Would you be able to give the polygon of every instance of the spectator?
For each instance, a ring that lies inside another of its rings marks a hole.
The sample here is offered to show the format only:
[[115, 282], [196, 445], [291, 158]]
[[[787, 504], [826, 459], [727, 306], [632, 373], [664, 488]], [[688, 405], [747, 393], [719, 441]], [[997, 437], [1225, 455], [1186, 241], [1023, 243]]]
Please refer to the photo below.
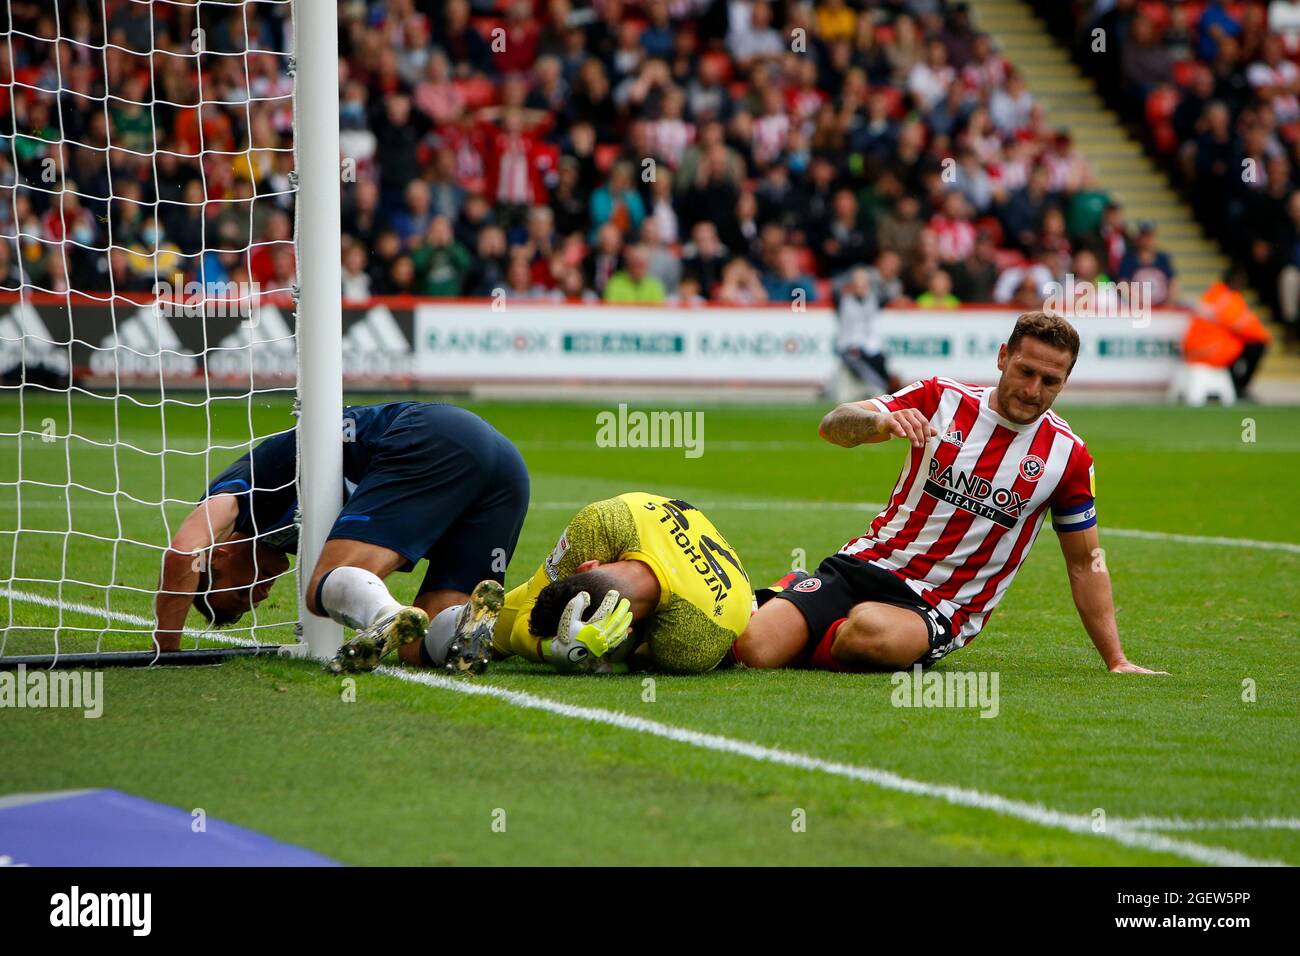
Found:
[[875, 264], [867, 270], [873, 293], [882, 306], [905, 305], [910, 304], [910, 299], [906, 296], [902, 275], [903, 260], [896, 252], [882, 251], [877, 258]]
[[519, 250], [514, 250], [510, 256], [506, 271], [506, 279], [504, 290], [507, 301], [539, 301], [549, 298], [549, 292], [545, 287], [532, 281], [532, 271], [527, 254], [519, 254]]
[[769, 301], [791, 303], [812, 303], [816, 301], [816, 284], [814, 278], [801, 269], [799, 249], [784, 244], [777, 253], [775, 269], [763, 278], [763, 284]]
[[504, 230], [498, 225], [486, 225], [478, 234], [475, 258], [466, 276], [464, 286], [470, 295], [477, 297], [491, 297], [506, 286], [506, 273], [509, 260], [507, 238]]
[[1009, 266], [1000, 273], [993, 292], [993, 301], [999, 303], [1010, 303], [1018, 307], [1033, 308], [1040, 308], [1049, 290], [1049, 286], [1057, 278], [1047, 264], [1039, 260], [1027, 260], [1020, 263]]
[[670, 19], [668, 5], [664, 0], [653, 0], [649, 7], [649, 23], [639, 36], [639, 43], [646, 56], [666, 60], [670, 58], [674, 50], [674, 33]]
[[426, 234], [433, 215], [430, 205], [429, 187], [421, 180], [417, 179], [410, 182], [405, 189], [403, 207], [392, 215], [390, 219], [394, 231], [398, 234], [404, 248], [410, 249]]
[[483, 194], [475, 193], [466, 196], [459, 219], [455, 222], [454, 231], [456, 241], [466, 248], [476, 248], [478, 234], [486, 226], [496, 224], [494, 208]]
[[1033, 98], [1026, 88], [1022, 77], [1017, 72], [1013, 71], [1008, 74], [1006, 85], [994, 91], [989, 98], [989, 114], [995, 125], [1003, 135], [1010, 136], [1031, 125], [1035, 103]]
[[1026, 186], [1012, 193], [1000, 214], [1005, 233], [1023, 252], [1030, 253], [1039, 245], [1041, 224], [1048, 207], [1054, 201], [1049, 189], [1051, 175], [1045, 166], [1035, 168]]
[[608, 283], [614, 274], [622, 268], [623, 234], [614, 223], [607, 223], [597, 230], [597, 238], [595, 246], [584, 261], [584, 271], [587, 283], [599, 295], [603, 297]]
[[815, 17], [818, 37], [825, 43], [841, 40], [850, 40], [856, 35], [857, 15], [846, 5], [845, 0], [829, 0], [817, 8]]
[[732, 56], [742, 70], [747, 70], [756, 62], [780, 57], [786, 51], [781, 36], [771, 25], [772, 16], [769, 5], [763, 0], [758, 0], [752, 4], [736, 3], [729, 5], [732, 16], [730, 29], [727, 36], [727, 46]]
[[952, 264], [967, 258], [974, 250], [976, 231], [970, 220], [969, 210], [964, 196], [958, 192], [950, 192], [944, 197], [942, 210], [930, 219], [929, 228], [936, 236], [939, 257], [944, 263]]
[[416, 269], [410, 256], [404, 254], [397, 257], [390, 265], [381, 288], [381, 293], [387, 295], [412, 295], [424, 292], [417, 284], [417, 278]]
[[907, 88], [916, 107], [923, 112], [929, 112], [937, 106], [954, 86], [955, 72], [948, 62], [948, 51], [942, 40], [936, 38], [927, 43], [925, 60], [916, 64], [908, 74]]
[[916, 196], [909, 193], [899, 198], [894, 209], [883, 217], [878, 228], [877, 242], [880, 249], [894, 252], [904, 258], [911, 258], [920, 242], [920, 237], [926, 226], [919, 218], [920, 208], [920, 201]]
[[832, 206], [832, 217], [824, 230], [817, 230], [818, 250], [828, 273], [836, 275], [851, 267], [874, 259], [876, 252], [874, 244], [860, 226], [858, 200], [850, 189], [840, 189], [834, 195]]
[[1281, 36], [1271, 33], [1264, 38], [1261, 59], [1251, 64], [1246, 73], [1247, 80], [1257, 95], [1272, 106], [1279, 123], [1288, 124], [1300, 119], [1300, 99], [1296, 98], [1300, 90], [1300, 68], [1286, 58]]
[[756, 270], [749, 262], [742, 258], [736, 256], [723, 268], [722, 279], [714, 298], [719, 303], [735, 305], [754, 305], [766, 303], [768, 299], [765, 287]]
[[342, 260], [342, 301], [349, 303], [366, 301], [370, 296], [371, 279], [368, 272], [365, 249], [356, 242], [350, 242], [344, 248]]
[[980, 230], [977, 234], [974, 250], [971, 256], [955, 264], [950, 271], [954, 293], [961, 301], [977, 303], [992, 302], [994, 289], [999, 275], [997, 260], [997, 248], [992, 235], [986, 230]]
[[440, 49], [434, 49], [430, 55], [422, 79], [415, 85], [413, 99], [415, 106], [435, 125], [440, 126], [457, 118], [466, 108], [465, 97], [453, 79], [451, 62]]
[[424, 242], [413, 249], [410, 256], [411, 263], [418, 278], [420, 293], [437, 297], [455, 297], [462, 294], [465, 280], [470, 270], [471, 258], [468, 250], [455, 239], [451, 223], [447, 217], [439, 215], [431, 220]]
[[664, 243], [674, 246], [680, 238], [679, 218], [674, 208], [673, 173], [666, 169], [660, 169], [650, 185], [651, 195], [649, 217], [647, 221], [655, 221], [658, 233]]
[[436, 33], [439, 38], [439, 44], [456, 66], [456, 74], [463, 78], [475, 74], [495, 73], [492, 53], [486, 39], [469, 23], [470, 9], [467, 0], [447, 0], [444, 7], [444, 26]]
[[663, 283], [649, 272], [649, 257], [644, 246], [634, 245], [627, 249], [625, 268], [612, 276], [605, 288], [604, 299], [607, 303], [628, 304], [662, 304], [667, 297]]
[[1134, 247], [1125, 254], [1118, 269], [1118, 277], [1129, 282], [1140, 283], [1146, 288], [1151, 304], [1156, 306], [1178, 302], [1177, 282], [1172, 264], [1167, 254], [1157, 249], [1155, 238], [1156, 227], [1152, 221], [1139, 222]]
[[593, 233], [609, 222], [624, 236], [636, 234], [645, 216], [645, 208], [640, 196], [633, 186], [633, 169], [628, 163], [619, 162], [613, 167], [607, 184], [596, 190], [591, 196], [590, 211]]
[[916, 303], [918, 307], [934, 309], [955, 309], [960, 307], [961, 303], [957, 296], [952, 293], [952, 280], [949, 274], [942, 269], [937, 269], [931, 274], [927, 291], [917, 297]]
[[1172, 71], [1172, 62], [1169, 52], [1162, 43], [1151, 20], [1142, 13], [1133, 18], [1128, 39], [1124, 44], [1121, 56], [1121, 75], [1127, 94], [1144, 102], [1149, 93], [1158, 86], [1169, 82]]
[[660, 239], [657, 221], [652, 218], [643, 223], [640, 236], [640, 244], [648, 259], [648, 273], [660, 282], [668, 296], [676, 296], [683, 271], [683, 265], [680, 257], [672, 253]]
[[379, 168], [379, 183], [381, 195], [381, 207], [390, 211], [397, 208], [408, 185], [418, 178], [420, 168], [418, 149], [425, 125], [418, 115], [412, 112], [410, 99], [404, 93], [385, 97], [381, 113], [372, 122], [376, 136], [376, 153], [384, 158]]
[[703, 295], [708, 296], [722, 280], [723, 271], [728, 261], [728, 248], [720, 243], [716, 227], [711, 221], [697, 223], [692, 233], [692, 241], [682, 250], [683, 264], [683, 279], [692, 279]]

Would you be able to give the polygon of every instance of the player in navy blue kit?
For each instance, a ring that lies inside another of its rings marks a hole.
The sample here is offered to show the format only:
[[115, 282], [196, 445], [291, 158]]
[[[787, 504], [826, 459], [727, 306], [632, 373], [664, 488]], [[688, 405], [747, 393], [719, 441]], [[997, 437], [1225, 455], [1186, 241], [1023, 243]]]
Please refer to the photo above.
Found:
[[[512, 443], [471, 411], [444, 404], [398, 402], [344, 409], [343, 423], [345, 502], [308, 580], [305, 600], [311, 613], [329, 617], [358, 631], [329, 666], [334, 672], [370, 670], [395, 646], [404, 662], [479, 673], [490, 659], [492, 629], [503, 601], [504, 570], [515, 548], [528, 506], [529, 480], [524, 462]], [[230, 624], [265, 599], [276, 579], [289, 569], [288, 554], [297, 553], [296, 433], [289, 431], [268, 438], [216, 476], [202, 500], [180, 526], [165, 554], [156, 610], [155, 640], [162, 651], [178, 650], [186, 613], [191, 605], [215, 625]], [[424, 557], [429, 567], [411, 605], [393, 599], [382, 579], [394, 571], [409, 571]]]

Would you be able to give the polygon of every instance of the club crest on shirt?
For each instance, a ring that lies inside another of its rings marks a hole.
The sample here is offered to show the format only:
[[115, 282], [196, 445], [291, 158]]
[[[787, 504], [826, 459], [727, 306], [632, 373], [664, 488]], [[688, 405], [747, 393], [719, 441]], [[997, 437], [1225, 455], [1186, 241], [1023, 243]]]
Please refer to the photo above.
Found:
[[1041, 477], [1045, 470], [1046, 464], [1043, 459], [1035, 455], [1028, 455], [1021, 460], [1019, 466], [1019, 470], [1021, 477], [1028, 481], [1035, 482]]
[[562, 535], [554, 549], [544, 563], [545, 570], [549, 578], [553, 581], [558, 578], [558, 565], [569, 549], [569, 544], [566, 531]]
[[805, 579], [796, 583], [791, 590], [802, 592], [811, 592], [819, 589], [822, 583], [820, 579], [814, 577]]

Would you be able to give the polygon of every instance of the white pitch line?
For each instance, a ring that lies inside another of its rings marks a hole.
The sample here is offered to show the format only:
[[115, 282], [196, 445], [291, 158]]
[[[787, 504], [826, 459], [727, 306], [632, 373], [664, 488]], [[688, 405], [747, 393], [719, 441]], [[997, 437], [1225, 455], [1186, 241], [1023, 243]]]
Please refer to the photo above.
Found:
[[1136, 830], [1177, 831], [1220, 830], [1300, 830], [1300, 818], [1284, 818], [1280, 817], [1264, 818], [1242, 818], [1215, 820], [1211, 819], [1196, 819], [1149, 817], [1110, 819], [1107, 825]]
[[[40, 595], [0, 587], [0, 598], [88, 615], [101, 617], [106, 620], [135, 625], [152, 630], [154, 623], [152, 619], [124, 612], [118, 612], [88, 604], [59, 600]], [[184, 635], [239, 646], [256, 646], [262, 642], [213, 631], [185, 627]], [[261, 625], [267, 627], [278, 625]]]
[[443, 675], [384, 666], [375, 672], [413, 683], [465, 694], [493, 698], [511, 705], [646, 734], [711, 751], [730, 754], [767, 763], [828, 774], [908, 794], [942, 800], [950, 804], [983, 810], [1076, 834], [1098, 836], [1127, 846], [1175, 855], [1199, 863], [1220, 866], [1286, 866], [1280, 861], [1255, 858], [1234, 850], [1175, 839], [1137, 829], [1110, 827], [1097, 834], [1092, 816], [1062, 813], [1042, 806], [956, 786], [937, 785], [904, 777], [889, 771], [835, 762], [714, 734], [700, 732], [605, 709], [574, 705], [488, 684], [454, 679]]

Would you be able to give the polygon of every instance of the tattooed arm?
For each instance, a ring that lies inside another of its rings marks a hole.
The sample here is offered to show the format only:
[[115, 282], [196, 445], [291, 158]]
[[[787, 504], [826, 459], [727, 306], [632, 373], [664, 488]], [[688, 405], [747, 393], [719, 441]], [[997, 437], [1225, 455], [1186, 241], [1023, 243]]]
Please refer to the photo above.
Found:
[[904, 438], [917, 448], [938, 434], [924, 414], [914, 408], [904, 408], [894, 412], [881, 412], [867, 402], [841, 404], [825, 416], [819, 427], [819, 434], [830, 443], [846, 448], [864, 444], [880, 443], [891, 438]]

